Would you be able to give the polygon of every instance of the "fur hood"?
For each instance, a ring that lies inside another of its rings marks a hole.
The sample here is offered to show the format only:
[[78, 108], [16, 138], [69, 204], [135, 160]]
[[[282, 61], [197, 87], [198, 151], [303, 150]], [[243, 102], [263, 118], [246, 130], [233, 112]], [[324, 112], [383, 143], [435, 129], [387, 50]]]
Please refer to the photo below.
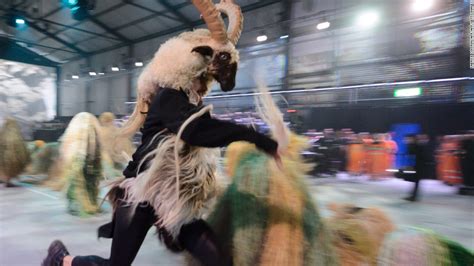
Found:
[[[138, 80], [138, 93], [140, 97], [146, 100], [151, 98], [155, 94], [158, 87], [162, 87], [180, 89], [187, 91], [191, 86], [193, 80], [207, 70], [210, 59], [192, 51], [192, 49], [198, 46], [207, 45], [219, 52], [223, 51], [231, 53], [232, 62], [238, 62], [239, 58], [238, 52], [233, 44], [229, 42], [225, 45], [220, 44], [211, 39], [211, 35], [208, 29], [198, 29], [191, 32], [186, 32], [182, 33], [176, 37], [170, 39], [163, 44], [155, 54], [154, 57], [141, 74]], [[208, 85], [209, 91], [211, 86], [211, 81]]]

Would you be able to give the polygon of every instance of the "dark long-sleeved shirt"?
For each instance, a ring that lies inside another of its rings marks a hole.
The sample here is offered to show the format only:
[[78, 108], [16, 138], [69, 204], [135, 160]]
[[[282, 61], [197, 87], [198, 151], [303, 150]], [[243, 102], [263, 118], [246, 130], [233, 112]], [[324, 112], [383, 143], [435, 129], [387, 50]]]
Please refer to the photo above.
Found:
[[[165, 88], [161, 88], [154, 98], [150, 106], [146, 120], [142, 129], [142, 143], [137, 149], [127, 167], [123, 172], [126, 178], [137, 176], [141, 172], [147, 167], [138, 168], [141, 161], [149, 152], [155, 149], [162, 138], [158, 137], [153, 141], [153, 137], [158, 133], [164, 131], [163, 136], [170, 133], [177, 134], [182, 124], [193, 114], [199, 111], [204, 105], [194, 105], [190, 103], [188, 97], [183, 91]], [[212, 118], [208, 112], [202, 116], [198, 117], [185, 128], [180, 139], [192, 146], [209, 147], [222, 147], [236, 141], [247, 141], [253, 143], [260, 149], [270, 154], [276, 153], [278, 144], [270, 138], [250, 128], [232, 123]]]

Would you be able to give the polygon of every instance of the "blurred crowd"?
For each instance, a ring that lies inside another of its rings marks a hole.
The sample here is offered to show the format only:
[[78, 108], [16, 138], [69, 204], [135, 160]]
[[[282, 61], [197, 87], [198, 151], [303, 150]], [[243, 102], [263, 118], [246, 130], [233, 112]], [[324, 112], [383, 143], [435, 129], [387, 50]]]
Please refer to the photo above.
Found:
[[395, 167], [395, 159], [398, 149], [397, 143], [392, 140], [391, 134], [387, 133], [370, 134], [365, 132], [356, 134], [351, 129], [345, 129], [338, 131], [331, 129], [326, 129], [320, 133], [312, 129], [304, 134], [310, 138], [312, 144], [312, 148], [307, 157], [313, 157], [317, 165], [314, 172], [315, 175], [332, 175], [341, 171], [347, 172], [352, 175], [367, 175], [374, 179], [390, 175], [390, 170]]
[[423, 134], [406, 135], [399, 144], [392, 139], [394, 133], [382, 133], [370, 134], [365, 132], [355, 133], [349, 129], [344, 129], [337, 131], [326, 129], [321, 132], [310, 130], [305, 133], [311, 140], [312, 148], [307, 154], [307, 158], [312, 158], [317, 164], [313, 175], [331, 175], [342, 171], [354, 175], [366, 175], [373, 179], [392, 176], [401, 169], [411, 169], [416, 172], [420, 179], [439, 179], [449, 185], [462, 184], [473, 186], [474, 172], [474, 132], [466, 132], [462, 134], [441, 136], [435, 139]]

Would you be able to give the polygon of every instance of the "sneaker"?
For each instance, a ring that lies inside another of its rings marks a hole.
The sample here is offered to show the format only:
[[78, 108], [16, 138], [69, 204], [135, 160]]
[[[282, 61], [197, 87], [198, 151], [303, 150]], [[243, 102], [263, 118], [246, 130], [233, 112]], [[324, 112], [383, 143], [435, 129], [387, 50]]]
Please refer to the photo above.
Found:
[[64, 244], [59, 240], [54, 240], [50, 245], [48, 249], [48, 253], [46, 258], [43, 261], [41, 265], [44, 266], [62, 266], [63, 258], [68, 255], [69, 255], [69, 253]]

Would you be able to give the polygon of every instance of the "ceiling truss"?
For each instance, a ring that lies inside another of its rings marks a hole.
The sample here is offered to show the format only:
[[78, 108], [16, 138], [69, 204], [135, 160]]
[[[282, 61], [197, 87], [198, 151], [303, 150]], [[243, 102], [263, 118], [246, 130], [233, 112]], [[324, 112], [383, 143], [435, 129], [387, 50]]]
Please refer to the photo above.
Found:
[[[66, 61], [79, 59], [123, 47], [129, 46], [141, 42], [176, 32], [191, 29], [204, 23], [203, 19], [192, 20], [183, 14], [180, 10], [185, 7], [191, 5], [191, 1], [187, 1], [179, 4], [171, 4], [171, 0], [154, 0], [165, 9], [160, 11], [133, 2], [133, 0], [124, 0], [97, 13], [90, 15], [87, 19], [68, 25], [45, 19], [59, 12], [65, 8], [60, 6], [37, 18], [31, 16], [27, 16], [27, 22], [31, 28], [45, 36], [36, 41], [37, 44], [47, 39], [51, 39], [63, 45], [66, 49], [58, 47], [56, 51], [65, 51], [77, 53], [77, 55], [67, 59]], [[135, 39], [128, 38], [120, 32], [120, 30], [156, 18], [161, 17], [180, 22], [180, 25], [173, 27]], [[145, 10], [151, 14], [142, 17], [120, 26], [111, 27], [98, 18], [127, 5], [133, 6]], [[111, 46], [93, 51], [85, 51], [77, 46], [81, 43], [86, 42], [96, 38], [100, 38], [115, 42]], [[71, 42], [57, 35], [68, 30], [81, 32], [91, 36], [76, 42]], [[264, 0], [255, 2], [242, 7], [243, 12], [250, 11], [281, 2], [281, 0]], [[105, 31], [106, 34], [83, 29], [77, 27], [87, 21], [89, 21]], [[59, 29], [52, 30], [46, 25], [53, 25]], [[34, 45], [34, 42], [25, 39], [24, 43]], [[8, 8], [0, 7], [0, 11], [9, 12]], [[48, 50], [55, 48], [48, 46]]]

